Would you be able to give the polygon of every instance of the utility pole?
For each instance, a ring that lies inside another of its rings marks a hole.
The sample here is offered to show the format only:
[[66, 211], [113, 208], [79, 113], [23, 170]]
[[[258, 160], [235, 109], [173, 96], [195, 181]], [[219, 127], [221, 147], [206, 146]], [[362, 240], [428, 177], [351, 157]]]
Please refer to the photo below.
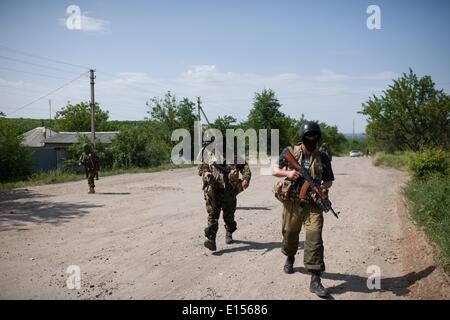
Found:
[[352, 139], [354, 142], [355, 138], [355, 121], [353, 118], [353, 130]]
[[202, 145], [202, 134], [203, 132], [201, 122], [201, 116], [200, 112], [201, 108], [201, 102], [200, 97], [197, 97], [197, 114], [199, 129], [197, 140], [197, 144], [200, 148]]
[[90, 72], [90, 77], [91, 97], [91, 138], [94, 149], [95, 151], [95, 104], [94, 91], [94, 87], [95, 81], [94, 83], [95, 76], [94, 74], [95, 70], [91, 69]]
[[[49, 127], [51, 130], [51, 122], [52, 118], [51, 107], [51, 99], [49, 99]], [[51, 131], [49, 131], [49, 135], [51, 136]], [[44, 126], [44, 130], [46, 130], [45, 128]]]

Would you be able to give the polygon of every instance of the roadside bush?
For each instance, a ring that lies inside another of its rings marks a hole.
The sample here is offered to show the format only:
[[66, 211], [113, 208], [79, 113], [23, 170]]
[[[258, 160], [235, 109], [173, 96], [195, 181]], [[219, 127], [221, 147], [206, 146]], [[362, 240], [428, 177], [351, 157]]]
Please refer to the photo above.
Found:
[[27, 178], [31, 173], [33, 159], [33, 155], [31, 149], [21, 144], [23, 139], [18, 130], [12, 123], [8, 123], [5, 119], [0, 118], [0, 181], [15, 181]]
[[409, 169], [415, 177], [421, 178], [426, 177], [432, 174], [446, 175], [450, 174], [450, 162], [448, 153], [447, 153], [441, 149], [425, 149], [421, 151], [416, 153], [411, 157], [411, 161], [409, 163]]
[[436, 245], [438, 253], [438, 260], [449, 273], [450, 271], [450, 179], [448, 176], [438, 175], [429, 175], [427, 179], [413, 178], [405, 188], [405, 194], [411, 202], [412, 200], [410, 214], [420, 225], [424, 226], [426, 233]]
[[397, 169], [406, 170], [408, 167], [410, 159], [412, 155], [412, 153], [408, 152], [401, 152], [391, 153], [379, 152], [375, 154], [373, 162], [375, 166], [380, 166], [380, 165], [397, 168]]

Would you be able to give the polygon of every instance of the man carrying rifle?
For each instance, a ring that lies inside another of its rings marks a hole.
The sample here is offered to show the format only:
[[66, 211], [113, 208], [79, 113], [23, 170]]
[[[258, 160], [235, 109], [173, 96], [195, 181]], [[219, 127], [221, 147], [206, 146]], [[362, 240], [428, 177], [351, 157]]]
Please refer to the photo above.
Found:
[[[236, 156], [234, 163], [226, 163], [225, 151], [222, 155], [213, 155], [209, 153], [206, 162], [203, 158], [201, 163], [198, 168], [198, 174], [202, 177], [203, 183], [204, 198], [206, 202], [206, 207], [208, 215], [208, 224], [204, 231], [207, 239], [204, 243], [205, 247], [212, 251], [216, 251], [216, 236], [218, 229], [218, 223], [221, 209], [223, 212], [223, 217], [225, 224], [226, 233], [225, 242], [229, 244], [233, 243], [232, 234], [237, 228], [237, 224], [234, 217], [237, 201], [236, 196], [250, 185], [251, 172], [248, 164], [244, 161], [239, 163]], [[242, 179], [238, 176], [242, 174]]]
[[[283, 150], [279, 162], [273, 169], [273, 176], [286, 178], [284, 182], [289, 184], [289, 188], [282, 188], [290, 191], [281, 198], [276, 195], [283, 202], [282, 227], [283, 242], [282, 251], [287, 257], [284, 267], [284, 272], [290, 274], [294, 272], [293, 267], [299, 243], [299, 234], [304, 223], [305, 226], [304, 257], [304, 264], [307, 270], [312, 274], [310, 286], [310, 291], [321, 297], [327, 297], [328, 293], [321, 283], [321, 273], [325, 270], [324, 255], [324, 249], [322, 237], [323, 219], [323, 211], [333, 210], [329, 201], [325, 198], [334, 178], [330, 160], [327, 154], [317, 150], [321, 135], [320, 126], [314, 122], [305, 122], [298, 133], [301, 143]], [[301, 170], [310, 180], [300, 174]]]
[[84, 165], [86, 174], [86, 178], [88, 179], [89, 191], [88, 193], [91, 194], [95, 193], [95, 186], [94, 179], [97, 175], [98, 178], [99, 163], [98, 159], [95, 153], [91, 148], [90, 144], [84, 144], [83, 149], [84, 151], [80, 157], [79, 161], [79, 165]]

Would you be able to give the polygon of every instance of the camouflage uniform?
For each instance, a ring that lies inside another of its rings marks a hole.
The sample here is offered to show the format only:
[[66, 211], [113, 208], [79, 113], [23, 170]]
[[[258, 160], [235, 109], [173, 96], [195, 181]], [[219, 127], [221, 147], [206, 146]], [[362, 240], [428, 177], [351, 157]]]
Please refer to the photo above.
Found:
[[238, 228], [234, 217], [237, 202], [236, 195], [243, 191], [242, 186], [242, 180], [238, 178], [240, 172], [244, 180], [250, 182], [251, 176], [251, 172], [248, 164], [238, 164], [224, 165], [228, 173], [222, 173], [216, 166], [203, 163], [198, 166], [198, 173], [200, 177], [206, 172], [211, 172], [212, 176], [212, 181], [204, 190], [204, 198], [206, 202], [206, 207], [208, 214], [208, 226], [204, 229], [206, 238], [215, 238], [218, 230], [218, 223], [221, 209], [223, 212], [223, 218], [225, 223], [225, 227], [228, 232], [232, 233]]
[[95, 187], [94, 178], [99, 175], [98, 174], [99, 166], [99, 162], [97, 157], [94, 152], [88, 151], [84, 151], [80, 157], [79, 162], [80, 164], [84, 165], [87, 173], [87, 176], [90, 193], [94, 193], [95, 191]]
[[319, 151], [325, 153], [329, 158], [331, 162], [332, 160], [332, 156], [331, 151], [327, 144], [325, 143], [320, 147]]
[[[322, 237], [323, 219], [323, 213], [315, 204], [309, 203], [302, 205], [299, 198], [295, 198], [283, 201], [282, 226], [283, 244], [282, 249], [282, 253], [289, 257], [295, 255], [297, 251], [299, 243], [299, 234], [303, 225], [305, 225], [304, 258], [304, 265], [308, 270], [325, 271], [324, 254], [324, 249]], [[326, 154], [314, 150], [311, 155], [309, 161], [309, 173], [314, 180], [321, 181], [331, 181], [335, 179], [331, 168], [331, 163]], [[291, 152], [300, 164], [304, 160], [300, 144], [289, 148]], [[280, 158], [280, 168], [286, 165]]]

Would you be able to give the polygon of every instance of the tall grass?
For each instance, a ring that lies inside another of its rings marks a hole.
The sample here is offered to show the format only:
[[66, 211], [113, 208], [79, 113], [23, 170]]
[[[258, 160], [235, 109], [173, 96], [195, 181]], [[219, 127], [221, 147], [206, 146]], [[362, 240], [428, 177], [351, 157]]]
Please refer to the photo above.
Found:
[[411, 208], [409, 212], [413, 219], [423, 226], [428, 236], [436, 245], [438, 262], [443, 265], [447, 272], [450, 272], [450, 177], [441, 175], [433, 175], [425, 179], [413, 178], [404, 189], [406, 197], [411, 201]]
[[409, 165], [410, 160], [413, 153], [409, 152], [397, 152], [392, 154], [383, 152], [379, 152], [374, 155], [373, 161], [374, 165], [379, 166], [384, 166], [393, 167], [402, 170], [407, 170]]

